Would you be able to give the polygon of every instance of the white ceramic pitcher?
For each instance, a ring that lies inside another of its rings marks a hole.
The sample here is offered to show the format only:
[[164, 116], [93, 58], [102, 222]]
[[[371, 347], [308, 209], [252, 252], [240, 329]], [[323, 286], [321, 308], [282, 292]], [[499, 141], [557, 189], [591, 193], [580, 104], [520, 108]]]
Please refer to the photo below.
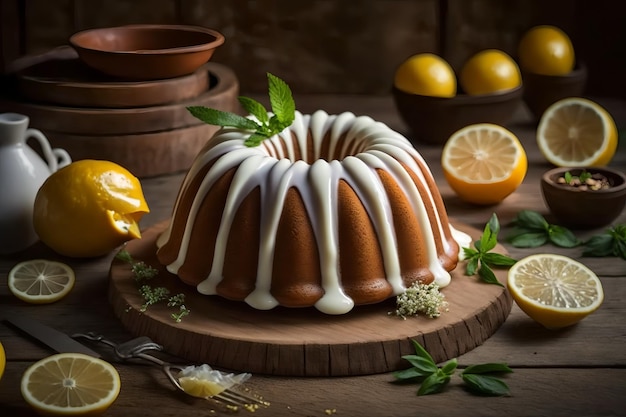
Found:
[[[54, 172], [71, 162], [71, 158], [65, 150], [58, 148], [52, 149], [46, 137], [37, 129], [28, 128], [30, 120], [27, 116], [15, 113], [1, 113], [0, 118], [0, 254], [11, 254], [24, 249], [35, 243], [38, 239], [33, 227], [33, 207], [37, 191], [48, 177]], [[29, 138], [35, 138], [40, 145], [45, 161], [32, 149], [26, 143]]]

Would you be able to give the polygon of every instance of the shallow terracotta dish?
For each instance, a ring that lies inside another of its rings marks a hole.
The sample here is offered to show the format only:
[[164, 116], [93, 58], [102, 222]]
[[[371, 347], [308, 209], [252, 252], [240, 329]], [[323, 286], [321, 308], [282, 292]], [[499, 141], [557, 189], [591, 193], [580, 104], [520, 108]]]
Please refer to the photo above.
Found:
[[[541, 188], [544, 199], [551, 212], [562, 225], [577, 228], [594, 228], [608, 225], [621, 214], [626, 204], [626, 175], [620, 171], [605, 167], [569, 168], [560, 167], [547, 171], [541, 178]], [[610, 189], [592, 191], [588, 190], [584, 191], [566, 184], [558, 184], [558, 178], [564, 176], [568, 171], [575, 176], [579, 176], [584, 170], [592, 174], [599, 173], [603, 175], [609, 180]]]
[[216, 48], [224, 43], [224, 36], [215, 30], [201, 27], [176, 25], [131, 25], [125, 26], [86, 30], [70, 36], [69, 42], [76, 50], [81, 60], [91, 67], [111, 76], [137, 80], [150, 80], [170, 78], [191, 74], [211, 58]]
[[407, 93], [392, 86], [392, 93], [398, 112], [411, 131], [409, 139], [419, 143], [438, 144], [443, 145], [454, 132], [470, 124], [483, 123], [506, 124], [511, 118], [522, 101], [523, 87], [499, 93], [472, 96], [464, 94], [458, 94], [454, 97], [449, 98], [425, 96]]
[[587, 70], [585, 64], [578, 64], [571, 73], [564, 76], [550, 76], [522, 71], [522, 75], [524, 86], [524, 92], [523, 97], [529, 109], [536, 119], [540, 119], [545, 110], [552, 104], [562, 99], [570, 97], [579, 97], [583, 94], [587, 79]]

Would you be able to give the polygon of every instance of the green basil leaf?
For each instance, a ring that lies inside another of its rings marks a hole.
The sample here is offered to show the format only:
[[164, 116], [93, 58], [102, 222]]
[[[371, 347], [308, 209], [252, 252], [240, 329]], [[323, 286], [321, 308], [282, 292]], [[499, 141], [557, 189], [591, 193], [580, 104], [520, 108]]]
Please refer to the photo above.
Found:
[[541, 246], [548, 242], [548, 236], [546, 232], [537, 232], [533, 233], [529, 233], [516, 236], [509, 239], [509, 243], [513, 246], [519, 248], [532, 248]]
[[433, 373], [423, 381], [420, 387], [417, 392], [418, 396], [433, 394], [441, 392], [448, 383], [450, 379], [450, 376], [441, 373]]
[[455, 358], [450, 360], [441, 367], [441, 371], [445, 374], [451, 376], [455, 371], [458, 365], [457, 359]]
[[481, 279], [485, 282], [489, 284], [500, 285], [498, 286], [503, 286], [489, 267], [489, 266], [484, 263], [482, 263], [478, 271], [478, 274]]
[[515, 220], [516, 224], [520, 226], [536, 230], [545, 230], [548, 228], [549, 224], [541, 214], [537, 212], [530, 210], [521, 210], [518, 214]]
[[626, 260], [626, 242], [620, 241], [618, 241], [616, 247], [615, 252], [615, 256], [621, 257], [622, 259]]
[[548, 231], [549, 240], [554, 244], [561, 247], [567, 248], [571, 248], [579, 245], [580, 241], [576, 237], [570, 230], [561, 226], [555, 225], [550, 225]]
[[570, 184], [573, 178], [572, 174], [568, 171], [564, 173], [564, 178], [567, 184]]
[[462, 374], [473, 374], [496, 373], [510, 373], [514, 371], [505, 363], [484, 363], [486, 364], [471, 365], [467, 367], [463, 370]]
[[481, 395], [494, 396], [504, 396], [509, 394], [509, 388], [505, 382], [498, 378], [489, 375], [471, 374], [462, 374], [462, 378], [471, 391]]
[[191, 106], [186, 108], [192, 115], [205, 123], [225, 127], [233, 127], [246, 130], [251, 130], [255, 131], [260, 127], [255, 121], [236, 114], [222, 111], [201, 106]]
[[244, 109], [244, 110], [254, 116], [263, 124], [265, 124], [269, 121], [269, 117], [266, 108], [261, 103], [254, 99], [249, 97], [241, 96], [237, 98]]
[[503, 267], [510, 266], [514, 265], [517, 261], [510, 257], [502, 254], [490, 252], [483, 254], [482, 258], [482, 262], [483, 262], [492, 267]]

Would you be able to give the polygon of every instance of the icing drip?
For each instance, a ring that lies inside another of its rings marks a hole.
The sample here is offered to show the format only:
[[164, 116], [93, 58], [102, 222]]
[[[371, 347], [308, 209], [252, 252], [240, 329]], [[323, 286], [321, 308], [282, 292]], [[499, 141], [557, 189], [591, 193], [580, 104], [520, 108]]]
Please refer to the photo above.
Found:
[[[239, 206], [252, 190], [259, 188], [261, 203], [261, 232], [255, 288], [244, 301], [256, 309], [271, 309], [279, 303], [270, 293], [275, 252], [275, 238], [288, 191], [294, 187], [299, 192], [311, 222], [318, 248], [321, 268], [321, 284], [324, 294], [314, 306], [326, 314], [342, 314], [351, 310], [355, 303], [342, 289], [339, 262], [339, 244], [337, 210], [338, 182], [345, 181], [361, 199], [379, 240], [386, 277], [396, 296], [406, 289], [402, 278], [392, 214], [385, 189], [377, 170], [383, 170], [393, 177], [417, 214], [426, 248], [428, 267], [434, 276], [434, 281], [442, 287], [450, 283], [450, 275], [439, 262], [434, 236], [440, 238], [446, 252], [451, 248], [444, 234], [444, 225], [437, 211], [435, 219], [430, 219], [426, 208], [435, 206], [435, 199], [426, 186], [421, 194], [407, 170], [423, 182], [431, 174], [421, 156], [403, 136], [366, 116], [357, 117], [351, 113], [332, 115], [319, 111], [311, 115], [302, 115], [298, 111], [291, 127], [253, 149], [242, 145], [247, 133], [231, 128], [223, 129], [211, 140], [191, 168], [182, 185], [183, 191], [206, 164], [215, 161], [202, 180], [192, 203], [176, 260], [166, 267], [175, 274], [184, 263], [189, 249], [190, 235], [200, 207], [214, 183], [227, 171], [236, 168], [227, 197], [216, 241], [211, 272], [196, 288], [202, 294], [214, 294], [223, 276], [224, 261], [229, 233]], [[171, 230], [167, 229], [158, 239], [157, 244], [160, 248], [169, 241]], [[466, 243], [466, 235], [455, 230], [450, 230], [456, 240]], [[341, 159], [333, 159], [332, 155], [342, 155]], [[176, 202], [174, 217], [180, 202]]]

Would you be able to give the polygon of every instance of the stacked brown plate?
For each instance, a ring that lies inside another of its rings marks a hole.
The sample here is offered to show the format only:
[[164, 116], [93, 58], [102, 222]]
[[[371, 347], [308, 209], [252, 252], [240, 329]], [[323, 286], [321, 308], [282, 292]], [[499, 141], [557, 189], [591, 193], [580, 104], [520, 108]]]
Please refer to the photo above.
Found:
[[101, 159], [113, 161], [125, 167], [140, 178], [186, 170], [203, 145], [218, 128], [204, 123], [189, 114], [186, 107], [199, 105], [232, 112], [240, 110], [237, 100], [239, 85], [235, 74], [227, 67], [218, 63], [208, 62], [192, 74], [168, 79], [145, 81], [130, 81], [107, 76], [87, 67], [71, 49], [58, 49], [43, 55], [20, 68], [11, 78], [11, 88], [0, 96], [0, 111], [21, 113], [30, 117], [30, 127], [40, 129], [48, 138], [53, 146], [66, 149], [74, 160], [87, 159]]

